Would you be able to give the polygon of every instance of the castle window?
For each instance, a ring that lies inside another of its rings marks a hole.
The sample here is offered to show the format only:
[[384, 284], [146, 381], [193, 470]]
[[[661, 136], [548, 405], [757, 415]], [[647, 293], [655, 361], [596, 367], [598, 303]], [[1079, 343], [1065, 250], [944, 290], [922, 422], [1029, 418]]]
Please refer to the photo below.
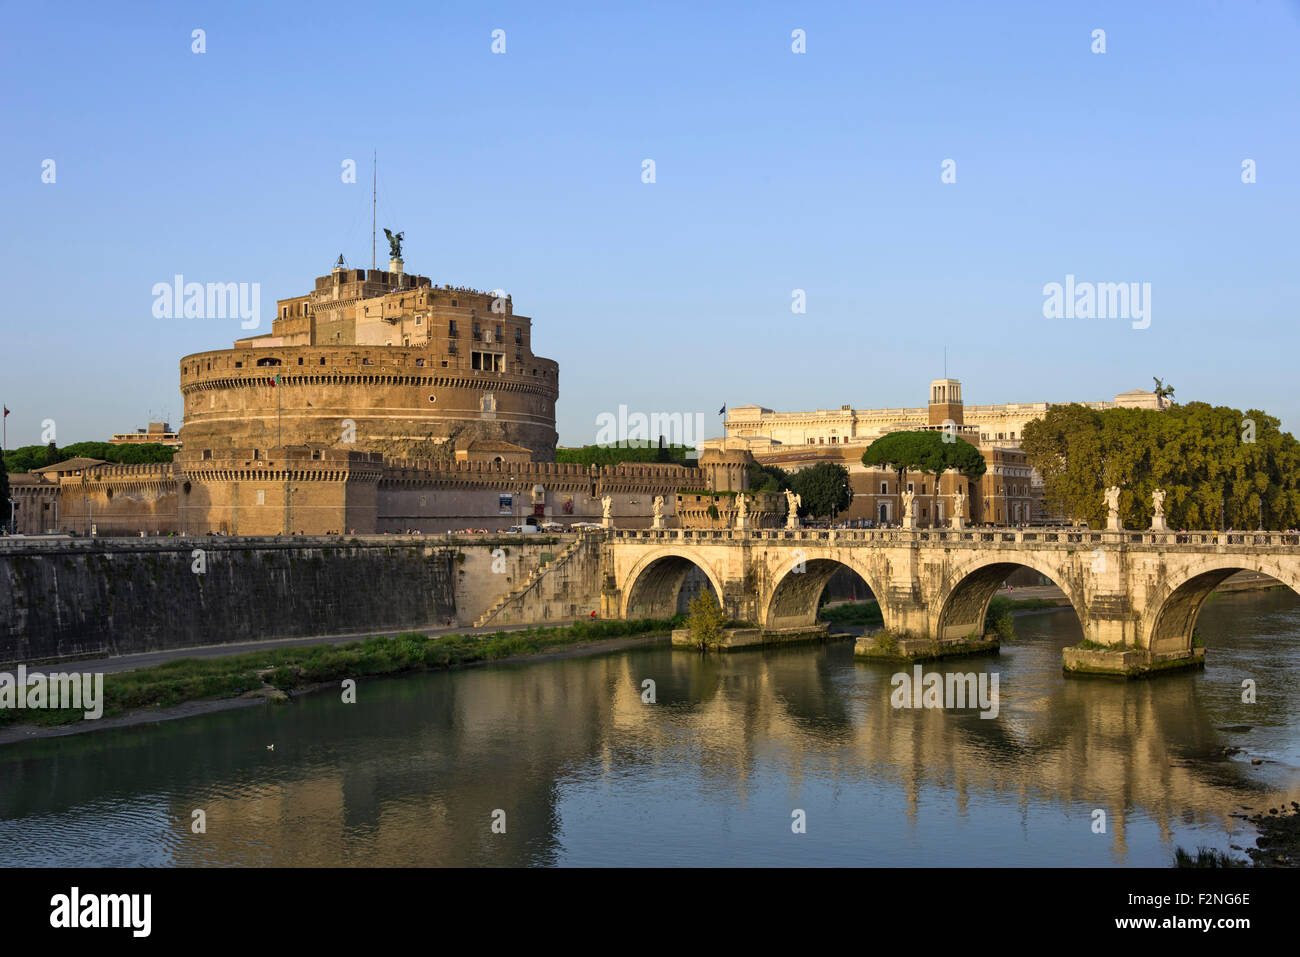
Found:
[[242, 368], [243, 364], [242, 361], [237, 361], [233, 364], [235, 368]]
[[522, 344], [522, 332], [520, 328], [516, 328], [515, 333], [515, 340], [516, 344]]
[[449, 336], [458, 336], [458, 329], [456, 319], [451, 319], [453, 320], [449, 320]]
[[415, 321], [415, 325], [419, 326], [423, 324], [423, 316], [416, 316]]
[[428, 395], [428, 401], [432, 403], [436, 402], [437, 398], [434, 394]]
[[418, 367], [423, 367], [425, 364], [425, 360], [422, 358], [417, 358], [415, 361], [415, 365]]
[[887, 483], [883, 482], [881, 483], [880, 494], [887, 494]]
[[[373, 360], [369, 357], [362, 357], [362, 365], [373, 365]], [[387, 344], [391, 345], [391, 341]]]
[[459, 305], [458, 304], [457, 300], [452, 300], [451, 302], [451, 306], [453, 307], [457, 307]]
[[210, 460], [212, 457], [212, 453], [211, 449], [204, 449], [202, 452], [202, 460]]
[[299, 357], [296, 363], [300, 366], [304, 364], [304, 359], [303, 357]]
[[326, 360], [324, 356], [320, 357], [319, 363], [322, 367], [326, 364]]

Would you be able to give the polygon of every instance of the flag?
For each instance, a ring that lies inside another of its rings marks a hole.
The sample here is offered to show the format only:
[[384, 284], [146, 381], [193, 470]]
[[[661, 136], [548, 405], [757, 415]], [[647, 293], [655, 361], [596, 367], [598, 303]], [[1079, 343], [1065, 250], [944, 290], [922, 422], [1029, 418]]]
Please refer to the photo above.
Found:
[[726, 412], [726, 408], [725, 403], [720, 410], [718, 414], [723, 416]]
[[280, 379], [279, 373], [276, 373], [272, 381], [272, 387], [279, 385]]
[[7, 407], [3, 407], [3, 417], [7, 418], [11, 411]]

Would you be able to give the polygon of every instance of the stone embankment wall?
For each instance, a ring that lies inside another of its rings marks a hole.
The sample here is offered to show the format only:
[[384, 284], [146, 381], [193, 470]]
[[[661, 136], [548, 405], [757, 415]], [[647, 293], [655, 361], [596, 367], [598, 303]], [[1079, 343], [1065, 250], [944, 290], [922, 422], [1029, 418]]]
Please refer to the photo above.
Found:
[[414, 539], [209, 539], [69, 540], [23, 544], [11, 539], [0, 546], [0, 663], [121, 654], [273, 638], [362, 632], [379, 633], [434, 627], [455, 616], [456, 548], [438, 541]]

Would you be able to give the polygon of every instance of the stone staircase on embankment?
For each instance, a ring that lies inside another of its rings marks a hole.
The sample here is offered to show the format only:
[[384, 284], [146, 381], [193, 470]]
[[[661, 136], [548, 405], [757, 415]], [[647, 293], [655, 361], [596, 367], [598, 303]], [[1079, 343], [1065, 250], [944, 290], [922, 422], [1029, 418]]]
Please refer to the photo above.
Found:
[[[530, 571], [525, 580], [499, 599], [473, 623], [473, 628], [480, 628], [496, 620], [498, 624], [571, 617], [567, 612], [573, 609], [555, 607], [557, 602], [564, 604], [560, 599], [586, 598], [586, 603], [590, 603], [590, 596], [576, 595], [564, 587], [572, 582], [559, 583], [558, 579], [564, 578], [578, 557], [598, 546], [599, 537], [586, 530], [580, 530], [577, 539], [568, 546], [552, 561]], [[538, 594], [548, 584], [557, 584], [553, 591], [564, 594], [549, 599]], [[575, 605], [579, 602], [569, 601], [568, 605]]]

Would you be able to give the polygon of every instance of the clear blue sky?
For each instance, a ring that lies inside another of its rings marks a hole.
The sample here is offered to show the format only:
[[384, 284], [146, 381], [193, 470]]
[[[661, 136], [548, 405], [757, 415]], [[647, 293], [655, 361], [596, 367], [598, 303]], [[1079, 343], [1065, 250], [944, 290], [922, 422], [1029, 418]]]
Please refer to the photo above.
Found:
[[[593, 441], [600, 412], [705, 412], [710, 434], [719, 433], [718, 406], [757, 402], [778, 409], [923, 405], [927, 381], [942, 374], [943, 345], [968, 402], [1096, 400], [1164, 378], [1182, 399], [1267, 409], [1300, 431], [1297, 312], [1300, 269], [1300, 5], [1294, 2], [959, 3], [750, 4], [349, 3], [3, 4], [0, 40], [0, 248], [4, 268], [0, 381], [12, 446], [40, 441], [41, 419], [55, 419], [60, 443], [105, 438], [165, 412], [179, 424], [178, 358], [241, 336], [237, 320], [154, 319], [151, 286], [178, 273], [195, 282], [260, 282], [266, 332], [277, 298], [304, 293], [342, 251], [354, 265], [370, 263], [370, 150], [380, 152], [379, 225], [406, 231], [406, 267], [441, 282], [510, 290], [518, 311], [535, 319], [535, 350], [560, 362], [559, 431], [563, 445]], [[1044, 319], [1042, 287], [1070, 275], [1097, 282], [1151, 282], [1151, 327], [1135, 331], [1125, 319]], [[358, 161], [358, 183], [341, 183], [341, 162]], [[793, 289], [807, 291], [807, 314], [791, 313]], [[793, 29], [806, 30], [807, 54], [791, 53]], [[506, 31], [506, 55], [491, 53], [492, 30]], [[957, 183], [941, 183], [941, 162], [956, 160]], [[193, 29], [206, 30], [206, 54], [191, 53]], [[644, 158], [656, 161], [657, 183], [640, 182]], [[1245, 158], [1257, 162], [1257, 183], [1240, 182]], [[44, 159], [56, 160], [56, 183], [40, 182]], [[1106, 30], [1106, 54], [1090, 52], [1096, 28]]]

